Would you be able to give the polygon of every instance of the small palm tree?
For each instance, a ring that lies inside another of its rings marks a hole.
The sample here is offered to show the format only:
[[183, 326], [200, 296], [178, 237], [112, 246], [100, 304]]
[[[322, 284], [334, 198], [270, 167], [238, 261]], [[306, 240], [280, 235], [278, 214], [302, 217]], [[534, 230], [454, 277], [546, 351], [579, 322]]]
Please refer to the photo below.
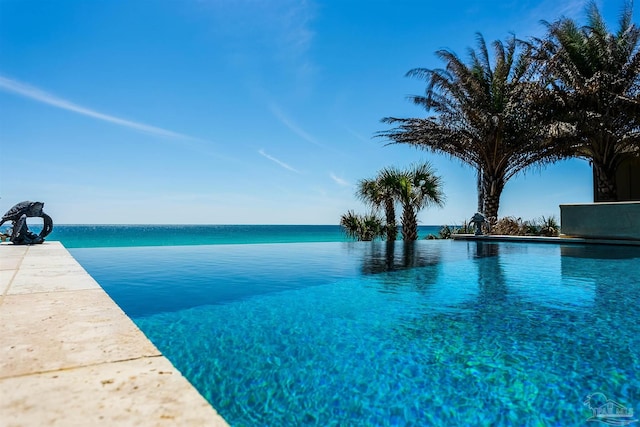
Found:
[[348, 211], [347, 213], [342, 215], [340, 223], [346, 235], [359, 241], [371, 241], [379, 237], [384, 236], [386, 231], [382, 220], [373, 213], [364, 215], [360, 215], [356, 214], [352, 211]]
[[418, 239], [417, 224], [417, 213], [422, 209], [430, 205], [435, 205], [442, 206], [444, 202], [444, 196], [441, 189], [441, 178], [435, 174], [430, 164], [425, 163], [415, 165], [407, 170], [400, 170], [391, 167], [385, 169], [380, 172], [379, 179], [383, 184], [389, 188], [394, 197], [402, 206], [403, 211], [402, 216], [402, 236], [404, 241], [414, 241]]
[[378, 177], [375, 179], [364, 179], [359, 182], [356, 195], [363, 201], [369, 204], [376, 210], [384, 206], [386, 222], [386, 239], [390, 242], [395, 241], [397, 234], [397, 229], [394, 196], [389, 186]]
[[[397, 231], [397, 225], [395, 217], [395, 204], [400, 203], [403, 209], [402, 218], [402, 236], [405, 241], [412, 241], [417, 240], [417, 212], [430, 205], [443, 205], [444, 198], [441, 188], [441, 178], [435, 174], [430, 164], [422, 163], [405, 170], [389, 167], [380, 171], [375, 179], [364, 179], [359, 182], [357, 196], [362, 200], [368, 203], [376, 210], [383, 206], [385, 210], [386, 223], [381, 229], [386, 233], [387, 241], [392, 242], [396, 239]], [[364, 219], [368, 218], [373, 228], [375, 214], [360, 216], [350, 211], [342, 216], [341, 222], [347, 234], [360, 240], [372, 240], [360, 238], [368, 233], [363, 232]]]

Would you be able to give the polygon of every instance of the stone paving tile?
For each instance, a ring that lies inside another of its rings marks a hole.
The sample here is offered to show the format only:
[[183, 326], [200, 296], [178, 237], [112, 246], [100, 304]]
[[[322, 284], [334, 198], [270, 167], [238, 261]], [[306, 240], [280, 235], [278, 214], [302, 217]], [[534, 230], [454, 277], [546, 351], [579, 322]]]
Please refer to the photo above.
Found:
[[0, 335], [0, 378], [38, 372], [76, 367], [91, 364], [123, 360], [160, 354], [156, 348], [108, 296], [102, 289], [76, 291], [41, 293], [21, 295], [6, 295], [0, 307], [0, 325], [6, 326]]
[[0, 379], [0, 425], [5, 426], [163, 426], [229, 426], [210, 405], [164, 357], [152, 357], [27, 376]]
[[0, 244], [0, 270], [13, 270], [17, 269], [24, 257], [26, 253], [28, 248], [25, 246], [15, 246], [11, 244], [6, 244], [2, 243], [4, 244]]
[[70, 254], [63, 255], [65, 254], [46, 256], [41, 256], [29, 252], [21, 264], [20, 269], [46, 269], [60, 267], [65, 267], [69, 268], [73, 267], [81, 269], [83, 268], [72, 258]]
[[30, 253], [37, 255], [40, 254], [44, 254], [46, 257], [60, 255], [69, 255], [68, 250], [63, 246], [61, 242], [57, 241], [47, 241], [42, 244], [30, 245], [27, 246]]
[[10, 295], [43, 292], [97, 289], [101, 289], [97, 282], [80, 266], [76, 263], [75, 265], [64, 266], [58, 266], [46, 268], [31, 269], [21, 268], [15, 276], [7, 294]]
[[0, 270], [0, 298], [7, 292], [7, 288], [9, 287], [10, 282], [13, 277], [15, 273], [15, 270]]
[[0, 253], [0, 271], [12, 270], [16, 270], [19, 266], [22, 260], [22, 257], [6, 257], [4, 251]]

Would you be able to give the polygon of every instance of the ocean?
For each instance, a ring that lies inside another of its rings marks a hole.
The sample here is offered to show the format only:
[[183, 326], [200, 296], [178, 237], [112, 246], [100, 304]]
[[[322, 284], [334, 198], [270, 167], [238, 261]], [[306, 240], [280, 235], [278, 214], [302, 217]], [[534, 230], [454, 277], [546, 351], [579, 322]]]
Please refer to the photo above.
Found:
[[[230, 244], [288, 243], [343, 242], [353, 240], [346, 236], [339, 225], [58, 225], [54, 225], [54, 230], [45, 240], [60, 241], [67, 248], [117, 247], [207, 245]], [[419, 239], [425, 239], [430, 233], [437, 236], [441, 226], [425, 225], [419, 227]], [[37, 234], [41, 229], [41, 224], [29, 224], [29, 229]], [[5, 226], [2, 231], [6, 232]]]

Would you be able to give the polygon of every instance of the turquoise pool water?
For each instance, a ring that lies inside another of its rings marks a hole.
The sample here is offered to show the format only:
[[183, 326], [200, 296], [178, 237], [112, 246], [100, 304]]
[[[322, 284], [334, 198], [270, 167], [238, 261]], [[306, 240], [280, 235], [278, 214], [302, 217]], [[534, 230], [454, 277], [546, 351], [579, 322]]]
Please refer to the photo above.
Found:
[[233, 426], [428, 425], [585, 425], [593, 412], [584, 402], [588, 394], [599, 393], [627, 408], [640, 410], [640, 248], [626, 247], [438, 241], [418, 241], [415, 245], [387, 247], [385, 243], [312, 243], [175, 247], [71, 249], [72, 253], [159, 348]]

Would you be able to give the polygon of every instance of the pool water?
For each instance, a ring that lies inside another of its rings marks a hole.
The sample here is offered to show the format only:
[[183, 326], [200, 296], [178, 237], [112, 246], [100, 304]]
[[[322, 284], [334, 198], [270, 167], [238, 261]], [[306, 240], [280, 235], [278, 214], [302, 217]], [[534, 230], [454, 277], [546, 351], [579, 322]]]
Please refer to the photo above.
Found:
[[587, 395], [598, 392], [626, 408], [640, 410], [640, 247], [628, 247], [438, 241], [419, 241], [412, 245], [387, 246], [385, 242], [280, 244], [173, 247], [72, 249], [72, 254], [132, 318], [142, 330], [232, 426], [429, 425], [586, 425], [595, 400], [584, 403]]

